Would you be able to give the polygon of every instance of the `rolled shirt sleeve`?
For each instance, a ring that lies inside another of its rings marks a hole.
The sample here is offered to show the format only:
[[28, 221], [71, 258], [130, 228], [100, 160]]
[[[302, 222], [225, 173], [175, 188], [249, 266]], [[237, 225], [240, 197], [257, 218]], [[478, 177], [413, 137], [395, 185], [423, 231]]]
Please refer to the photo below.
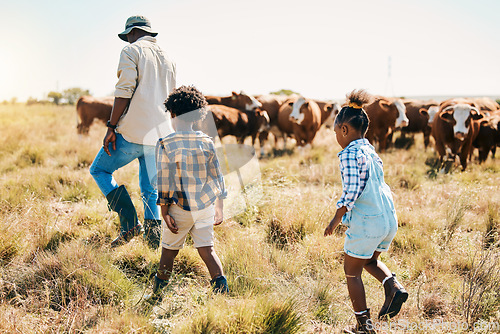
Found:
[[162, 144], [159, 141], [156, 147], [157, 175], [157, 182], [158, 194], [157, 205], [168, 205], [174, 203], [173, 197], [175, 189], [175, 181], [174, 181], [176, 169], [174, 168], [172, 171], [172, 165], [169, 161], [168, 157]]
[[138, 72], [137, 67], [138, 56], [135, 49], [129, 47], [125, 47], [122, 51], [120, 55], [120, 59], [117, 73], [118, 81], [115, 87], [115, 91], [114, 96], [120, 98], [131, 98], [136, 88], [138, 76]]
[[345, 206], [349, 212], [354, 206], [355, 202], [362, 192], [361, 179], [362, 167], [364, 167], [366, 174], [366, 158], [363, 156], [357, 156], [354, 152], [346, 152], [340, 156], [340, 167], [342, 179], [342, 184], [343, 188], [342, 195], [339, 201], [337, 202], [336, 207], [338, 209]]

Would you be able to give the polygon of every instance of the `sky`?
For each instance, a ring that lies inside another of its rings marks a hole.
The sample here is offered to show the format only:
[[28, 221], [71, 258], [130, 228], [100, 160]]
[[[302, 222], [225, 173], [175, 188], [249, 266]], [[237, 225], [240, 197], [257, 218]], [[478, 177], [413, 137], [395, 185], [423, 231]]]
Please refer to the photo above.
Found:
[[309, 0], [305, 1], [259, 0], [248, 1], [230, 0], [167, 0], [160, 1], [100, 0], [77, 1], [59, 0], [1, 0], [3, 28], [0, 32], [0, 101], [16, 97], [20, 102], [32, 97], [43, 100], [49, 91], [60, 91], [73, 87], [87, 89], [95, 96], [112, 95], [117, 78], [116, 73], [120, 51], [127, 44], [116, 37], [124, 28], [126, 19], [133, 15], [144, 15], [150, 19], [159, 44], [177, 65], [177, 83], [194, 85], [207, 95], [228, 95], [242, 90], [250, 94], [264, 94], [282, 89], [290, 89], [310, 98], [325, 99], [339, 99], [352, 89], [365, 88], [371, 93], [389, 96], [437, 96], [454, 95], [477, 96], [483, 95], [500, 96], [500, 21], [497, 16], [500, 11], [500, 0], [421, 0], [417, 1], [395, 0]]

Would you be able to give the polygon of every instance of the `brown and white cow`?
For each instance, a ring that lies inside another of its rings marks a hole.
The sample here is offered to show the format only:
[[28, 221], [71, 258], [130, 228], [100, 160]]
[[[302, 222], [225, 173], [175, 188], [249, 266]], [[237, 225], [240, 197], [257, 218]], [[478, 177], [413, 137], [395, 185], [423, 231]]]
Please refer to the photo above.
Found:
[[466, 169], [468, 159], [472, 149], [472, 145], [479, 132], [480, 124], [479, 120], [484, 117], [472, 101], [465, 99], [452, 99], [444, 101], [440, 104], [440, 110], [433, 121], [432, 130], [432, 136], [434, 137], [436, 150], [440, 156], [441, 163], [445, 160], [446, 149], [450, 149], [453, 161], [456, 155], [459, 155], [462, 171]]
[[205, 96], [206, 100], [207, 100], [208, 104], [213, 104], [224, 105], [229, 107], [236, 108], [242, 110], [246, 110], [250, 111], [262, 107], [262, 104], [258, 101], [252, 96], [245, 94], [242, 90], [239, 94], [233, 91], [231, 96], [219, 97], [221, 96], [208, 96], [210, 95]]
[[264, 145], [268, 138], [269, 133], [272, 133], [274, 137], [274, 147], [276, 148], [277, 144], [277, 140], [279, 137], [283, 137], [283, 134], [279, 128], [278, 123], [278, 118], [279, 110], [283, 102], [287, 100], [286, 96], [277, 95], [271, 94], [265, 95], [259, 95], [254, 97], [262, 104], [261, 109], [266, 111], [269, 117], [269, 124], [270, 126], [268, 131], [262, 131], [259, 135], [259, 140], [261, 151], [261, 156], [264, 155]]
[[374, 101], [364, 107], [364, 109], [368, 115], [370, 122], [366, 136], [372, 145], [378, 142], [380, 151], [385, 151], [386, 148], [394, 130], [397, 128], [406, 126], [408, 123], [408, 119], [406, 115], [405, 106], [402, 100], [393, 98], [389, 98], [380, 96], [376, 96]]
[[89, 129], [91, 125], [94, 121], [96, 119], [106, 123], [110, 118], [111, 113], [114, 101], [114, 97], [103, 97], [81, 96], [77, 102], [76, 108], [77, 112], [77, 130], [78, 134], [83, 135], [88, 135]]
[[484, 112], [490, 112], [500, 110], [500, 105], [494, 100], [488, 97], [480, 97], [476, 98], [469, 98], [476, 106], [478, 109]]
[[328, 128], [332, 127], [334, 123], [335, 117], [337, 115], [341, 108], [339, 103], [335, 102], [327, 102], [318, 100], [314, 100], [318, 105], [321, 111], [322, 116], [321, 119], [321, 125], [323, 125], [327, 128]]
[[315, 100], [313, 100], [300, 97], [295, 99], [291, 99], [287, 101], [281, 106], [278, 117], [279, 127], [282, 132], [286, 134], [293, 134], [297, 142], [297, 146], [304, 146], [312, 143], [321, 125], [321, 111]]
[[213, 137], [216, 135], [212, 126], [210, 117], [212, 117], [216, 128], [217, 135], [221, 138], [231, 134], [237, 138], [238, 143], [243, 144], [246, 137], [251, 136], [252, 138], [252, 144], [254, 144], [258, 133], [269, 128], [269, 117], [266, 111], [259, 109], [248, 111], [230, 107], [223, 105], [209, 105], [208, 107], [209, 113], [206, 120], [196, 127], [198, 129]]
[[487, 158], [491, 150], [492, 156], [495, 159], [496, 147], [500, 145], [500, 113], [488, 116], [480, 120], [480, 125], [478, 134], [473, 143], [473, 147], [478, 149], [479, 153], [479, 163], [484, 162]]
[[426, 149], [428, 145], [431, 132], [431, 125], [429, 122], [430, 114], [429, 110], [435, 110], [439, 108], [439, 103], [435, 101], [429, 101], [411, 100], [403, 100], [405, 107], [406, 111], [406, 115], [408, 119], [408, 125], [401, 128], [401, 132], [402, 136], [409, 133], [423, 133], [424, 139], [424, 143]]

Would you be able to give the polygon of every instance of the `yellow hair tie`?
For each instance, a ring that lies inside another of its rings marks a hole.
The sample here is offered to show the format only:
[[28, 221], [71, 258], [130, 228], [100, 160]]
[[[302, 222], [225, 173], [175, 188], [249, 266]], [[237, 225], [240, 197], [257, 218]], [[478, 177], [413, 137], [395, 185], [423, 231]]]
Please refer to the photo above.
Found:
[[362, 105], [359, 104], [355, 102], [350, 102], [348, 106], [355, 109], [362, 109]]

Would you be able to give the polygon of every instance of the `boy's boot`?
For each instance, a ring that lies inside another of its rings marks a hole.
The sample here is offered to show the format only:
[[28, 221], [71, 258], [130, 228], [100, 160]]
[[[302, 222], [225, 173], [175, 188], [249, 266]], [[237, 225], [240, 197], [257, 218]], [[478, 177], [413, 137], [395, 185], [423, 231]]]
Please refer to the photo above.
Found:
[[229, 292], [227, 281], [226, 277], [222, 275], [220, 276], [218, 276], [210, 281], [211, 286], [214, 293], [224, 293], [224, 294]]
[[110, 209], [118, 213], [120, 221], [120, 233], [116, 239], [111, 242], [111, 247], [115, 247], [128, 243], [133, 237], [143, 233], [143, 227], [138, 221], [138, 219], [136, 211], [132, 201], [125, 187], [122, 185], [110, 192], [106, 197], [108, 201], [108, 205]]
[[144, 298], [147, 302], [154, 304], [154, 303], [161, 302], [163, 298], [162, 292], [163, 288], [167, 286], [169, 280], [165, 280], [159, 279], [155, 274], [154, 278], [153, 287], [153, 293], [150, 295], [145, 295]]
[[365, 310], [361, 315], [355, 314], [356, 319], [357, 323], [355, 328], [349, 329], [344, 329], [344, 333], [355, 334], [376, 334], [375, 326], [372, 321], [370, 317], [370, 309]]
[[144, 222], [144, 234], [143, 236], [146, 242], [151, 249], [155, 250], [159, 248], [161, 237], [161, 220], [149, 219], [145, 219]]
[[403, 303], [407, 300], [408, 296], [408, 292], [404, 288], [396, 279], [396, 276], [393, 272], [392, 277], [386, 279], [383, 285], [385, 292], [385, 301], [379, 313], [378, 317], [379, 319], [387, 316], [391, 318], [397, 315], [399, 312]]

